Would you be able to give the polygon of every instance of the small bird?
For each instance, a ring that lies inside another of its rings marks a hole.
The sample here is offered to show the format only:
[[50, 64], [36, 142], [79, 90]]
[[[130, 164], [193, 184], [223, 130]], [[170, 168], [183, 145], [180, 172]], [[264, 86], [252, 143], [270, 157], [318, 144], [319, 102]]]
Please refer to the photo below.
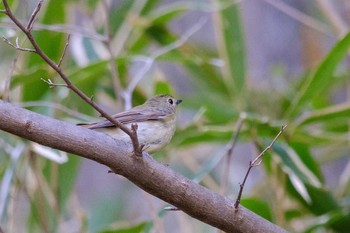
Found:
[[[158, 151], [165, 147], [170, 141], [176, 129], [176, 106], [183, 101], [182, 100], [178, 100], [167, 94], [163, 94], [152, 97], [143, 104], [123, 112], [118, 113], [112, 116], [114, 118], [131, 129], [131, 124], [136, 123], [137, 125], [137, 132], [139, 143], [144, 145], [144, 150], [150, 154]], [[79, 124], [79, 126], [105, 133], [115, 138], [131, 144], [131, 138], [124, 132], [109, 121], [105, 119], [104, 121], [87, 124]]]

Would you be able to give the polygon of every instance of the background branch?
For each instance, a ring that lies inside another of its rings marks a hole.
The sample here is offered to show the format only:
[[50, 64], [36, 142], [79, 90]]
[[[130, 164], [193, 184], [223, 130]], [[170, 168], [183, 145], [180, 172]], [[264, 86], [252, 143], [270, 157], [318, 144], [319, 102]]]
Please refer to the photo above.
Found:
[[82, 157], [96, 161], [109, 167], [116, 173], [122, 175], [147, 192], [177, 207], [184, 212], [195, 218], [220, 229], [227, 232], [287, 232], [259, 216], [240, 206], [237, 211], [233, 206], [233, 202], [229, 199], [205, 188], [197, 184], [185, 177], [175, 172], [167, 166], [159, 163], [146, 154], [140, 159], [134, 156], [130, 156], [130, 149], [128, 145], [104, 134], [76, 126], [41, 115], [15, 106], [0, 100], [0, 129], [35, 142], [54, 148], [68, 152], [73, 153]]

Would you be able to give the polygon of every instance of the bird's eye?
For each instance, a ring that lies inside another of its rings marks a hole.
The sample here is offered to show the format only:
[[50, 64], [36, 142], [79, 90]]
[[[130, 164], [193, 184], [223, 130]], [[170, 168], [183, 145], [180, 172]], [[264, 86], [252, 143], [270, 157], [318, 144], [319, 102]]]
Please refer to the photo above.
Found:
[[168, 102], [172, 105], [173, 104], [173, 100], [172, 99], [168, 99]]

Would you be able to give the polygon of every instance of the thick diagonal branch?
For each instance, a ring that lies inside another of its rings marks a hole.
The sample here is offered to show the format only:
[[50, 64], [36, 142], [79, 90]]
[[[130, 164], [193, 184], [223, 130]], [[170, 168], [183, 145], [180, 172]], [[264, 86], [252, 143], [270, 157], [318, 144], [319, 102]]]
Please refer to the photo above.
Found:
[[144, 156], [142, 160], [134, 156], [127, 156], [130, 147], [125, 143], [114, 139], [105, 134], [79, 127], [38, 114], [15, 106], [0, 100], [0, 129], [38, 143], [61, 150], [69, 152], [98, 162], [107, 166], [116, 173], [122, 175], [147, 192], [175, 206], [189, 215], [195, 218], [220, 229], [226, 232], [287, 232], [257, 215], [240, 206], [236, 212], [231, 200], [201, 186], [181, 175], [175, 172], [167, 166], [161, 164], [154, 160], [149, 156]]

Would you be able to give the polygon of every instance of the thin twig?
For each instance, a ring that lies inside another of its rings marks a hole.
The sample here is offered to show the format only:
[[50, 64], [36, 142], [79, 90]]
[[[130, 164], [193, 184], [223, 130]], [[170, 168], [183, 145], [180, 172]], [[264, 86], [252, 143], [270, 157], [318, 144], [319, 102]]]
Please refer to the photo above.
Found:
[[40, 0], [37, 5], [32, 14], [30, 18], [26, 28], [29, 33], [32, 30], [33, 26], [36, 16], [40, 10], [42, 5], [43, 0]]
[[70, 36], [72, 35], [68, 34], [67, 41], [66, 43], [62, 54], [57, 65], [59, 67], [60, 67], [62, 62], [67, 50], [69, 44], [70, 38]]
[[235, 148], [240, 131], [244, 121], [244, 117], [240, 116], [235, 126], [231, 141], [231, 145], [227, 151], [226, 160], [225, 159], [224, 170], [222, 180], [222, 188], [221, 193], [224, 194], [227, 188], [229, 178], [230, 174], [230, 166], [234, 148]]
[[246, 174], [243, 181], [240, 185], [240, 189], [236, 200], [234, 204], [235, 209], [237, 209], [240, 203], [241, 198], [244, 186], [247, 179], [252, 168], [256, 166], [260, 165], [262, 156], [269, 150], [270, 150], [278, 138], [283, 132], [286, 127], [287, 127], [286, 125], [282, 125], [282, 126], [279, 132], [270, 144], [270, 145], [265, 148], [254, 160], [249, 162], [249, 166]]
[[123, 124], [111, 116], [101, 108], [86, 95], [72, 83], [66, 75], [54, 61], [49, 58], [47, 54], [42, 51], [40, 47], [37, 43], [32, 34], [30, 30], [27, 30], [25, 26], [18, 20], [11, 10], [6, 0], [3, 0], [3, 2], [7, 15], [17, 26], [27, 37], [30, 42], [34, 48], [35, 52], [53, 69], [55, 70], [58, 75], [62, 78], [67, 85], [67, 87], [77, 94], [81, 98], [89, 104], [94, 108], [104, 117], [116, 126], [120, 128], [124, 132], [129, 135], [133, 145], [135, 154], [141, 156], [142, 154], [142, 148], [139, 144], [137, 136], [133, 131]]
[[67, 84], [57, 84], [53, 83], [51, 79], [46, 79], [48, 80], [41, 78], [42, 81], [48, 84], [50, 88], [54, 88], [58, 86], [64, 87], [68, 87]]
[[15, 45], [6, 38], [7, 37], [2, 36], [3, 41], [8, 44], [12, 47], [16, 49], [17, 50], [21, 51], [30, 52], [37, 53], [35, 49], [25, 48], [20, 47], [18, 41], [18, 36], [16, 39], [16, 45]]

